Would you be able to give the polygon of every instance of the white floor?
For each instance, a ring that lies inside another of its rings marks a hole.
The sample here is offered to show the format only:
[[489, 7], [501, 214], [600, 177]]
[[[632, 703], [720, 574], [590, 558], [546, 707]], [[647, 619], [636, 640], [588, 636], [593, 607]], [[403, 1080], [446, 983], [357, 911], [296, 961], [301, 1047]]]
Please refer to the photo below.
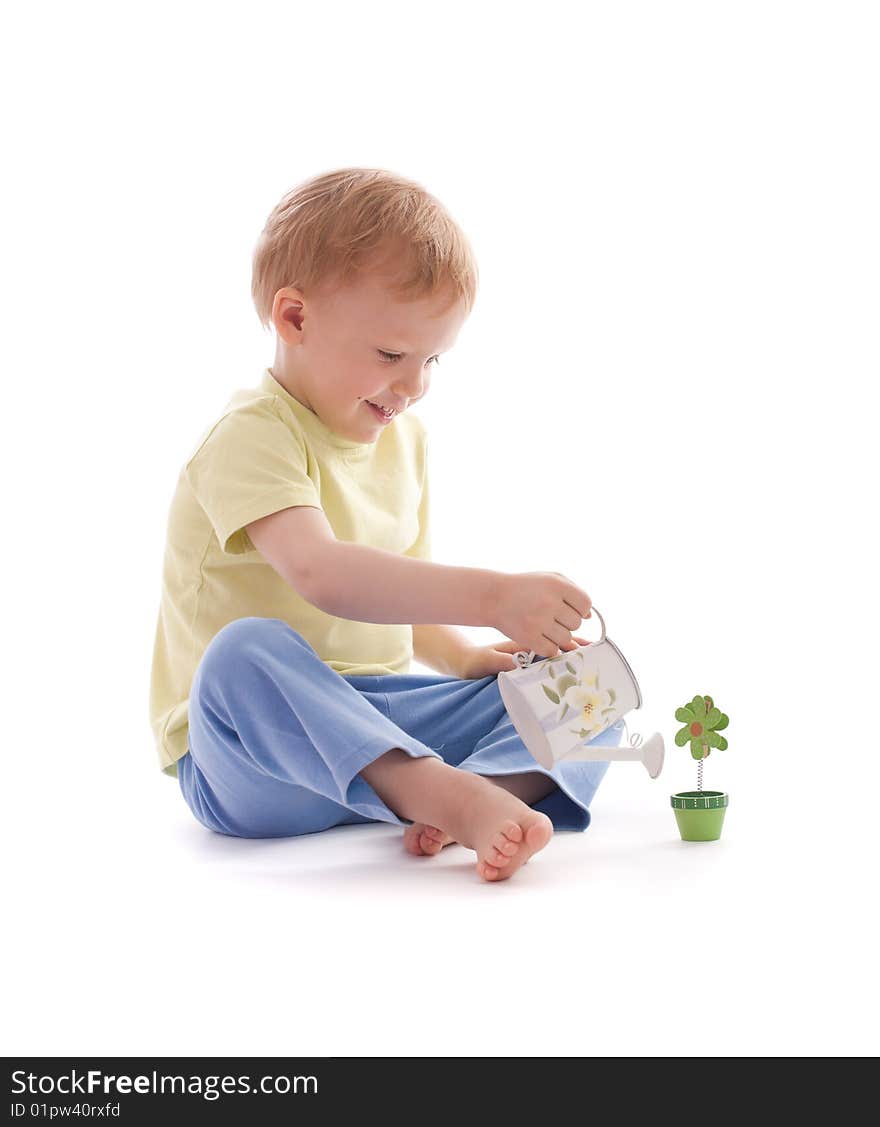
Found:
[[[14, 918], [6, 964], [14, 973], [6, 1005], [6, 1054], [499, 1055], [772, 1055], [876, 1053], [874, 931], [867, 854], [849, 854], [841, 834], [847, 820], [808, 810], [809, 794], [793, 791], [791, 808], [767, 809], [756, 781], [725, 771], [723, 785], [733, 793], [721, 841], [681, 843], [667, 796], [692, 784], [681, 761], [652, 782], [638, 764], [614, 764], [595, 799], [593, 825], [583, 834], [560, 834], [511, 881], [488, 886], [473, 871], [473, 853], [455, 845], [436, 858], [414, 858], [402, 851], [400, 828], [377, 825], [345, 827], [300, 839], [245, 841], [209, 834], [192, 819], [171, 779], [109, 758], [103, 776], [85, 793], [75, 764], [69, 764], [69, 783], [32, 763], [29, 799], [9, 804], [7, 824], [18, 844], [11, 871]], [[127, 815], [106, 801], [111, 792], [139, 795]]]

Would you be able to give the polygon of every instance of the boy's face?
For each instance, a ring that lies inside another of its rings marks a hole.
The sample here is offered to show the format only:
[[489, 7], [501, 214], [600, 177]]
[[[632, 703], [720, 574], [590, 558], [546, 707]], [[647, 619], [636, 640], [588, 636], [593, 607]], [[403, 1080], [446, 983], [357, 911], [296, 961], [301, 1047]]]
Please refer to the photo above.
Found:
[[[329, 293], [309, 297], [294, 287], [277, 292], [272, 316], [279, 335], [272, 375], [297, 399], [316, 414], [334, 433], [360, 443], [375, 441], [386, 426], [393, 426], [396, 417], [428, 392], [435, 358], [453, 346], [466, 316], [463, 300], [440, 312], [449, 299], [447, 295], [403, 303], [388, 291], [389, 275], [374, 272]], [[372, 404], [396, 410], [387, 422]]]

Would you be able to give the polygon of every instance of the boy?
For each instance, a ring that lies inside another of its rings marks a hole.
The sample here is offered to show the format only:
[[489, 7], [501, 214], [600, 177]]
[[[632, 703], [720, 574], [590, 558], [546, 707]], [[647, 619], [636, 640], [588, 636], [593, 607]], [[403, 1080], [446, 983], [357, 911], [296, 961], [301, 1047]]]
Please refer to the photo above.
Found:
[[[514, 668], [518, 649], [549, 657], [584, 642], [571, 634], [590, 613], [590, 597], [558, 572], [513, 574], [431, 563], [425, 425], [407, 409], [427, 393], [438, 356], [452, 347], [476, 297], [477, 271], [467, 239], [439, 202], [416, 183], [376, 169], [344, 169], [314, 178], [290, 192], [272, 211], [255, 250], [252, 292], [261, 321], [277, 330], [275, 360], [256, 386], [236, 392], [183, 468], [172, 500], [151, 679], [150, 713], [163, 771], [174, 775], [195, 818], [215, 832], [247, 837], [287, 836], [377, 820], [405, 825], [404, 846], [415, 855], [433, 855], [454, 840], [477, 852], [477, 873], [488, 882], [506, 879], [550, 840], [554, 827], [586, 829], [590, 802], [608, 763], [559, 764], [547, 772], [530, 757], [505, 711], [497, 686], [497, 672]], [[448, 624], [493, 626], [508, 637], [485, 646], [474, 645]], [[442, 675], [409, 674], [412, 656]], [[619, 731], [612, 728], [598, 742], [617, 743]]]

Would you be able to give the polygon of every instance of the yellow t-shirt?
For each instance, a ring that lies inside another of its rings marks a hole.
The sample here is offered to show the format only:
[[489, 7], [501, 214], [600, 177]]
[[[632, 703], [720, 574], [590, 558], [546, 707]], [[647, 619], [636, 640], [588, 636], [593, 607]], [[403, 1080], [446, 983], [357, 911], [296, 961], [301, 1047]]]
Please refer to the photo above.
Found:
[[181, 472], [169, 511], [160, 605], [151, 670], [150, 719], [163, 772], [176, 776], [176, 761], [187, 752], [188, 698], [195, 671], [208, 643], [225, 624], [244, 616], [282, 618], [302, 635], [326, 664], [343, 675], [374, 675], [408, 672], [413, 654], [411, 625], [366, 623], [330, 616], [306, 601], [258, 554], [243, 526], [270, 513], [298, 504], [322, 508], [337, 538], [419, 558], [430, 558], [426, 431], [420, 418], [407, 412], [382, 430], [374, 443], [357, 443], [333, 433], [314, 413], [289, 394], [265, 368], [258, 386], [234, 392], [218, 421], [207, 430]]

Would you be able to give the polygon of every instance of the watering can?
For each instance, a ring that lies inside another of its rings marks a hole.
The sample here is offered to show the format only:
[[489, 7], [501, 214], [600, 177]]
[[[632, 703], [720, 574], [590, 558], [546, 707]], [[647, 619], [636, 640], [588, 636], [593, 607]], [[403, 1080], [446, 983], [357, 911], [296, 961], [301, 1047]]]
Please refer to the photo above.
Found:
[[535, 660], [535, 651], [519, 651], [513, 655], [518, 668], [500, 672], [497, 677], [500, 695], [514, 725], [528, 751], [543, 768], [550, 769], [558, 762], [595, 761], [637, 761], [643, 763], [652, 779], [661, 773], [664, 757], [664, 745], [661, 733], [655, 733], [645, 742], [638, 733], [630, 738], [630, 744], [618, 747], [601, 745], [590, 748], [590, 741], [621, 720], [626, 727], [625, 715], [641, 706], [642, 696], [632, 669], [620, 650], [607, 635], [604, 619], [594, 605], [591, 610], [601, 622], [601, 637], [596, 641], [550, 658]]

